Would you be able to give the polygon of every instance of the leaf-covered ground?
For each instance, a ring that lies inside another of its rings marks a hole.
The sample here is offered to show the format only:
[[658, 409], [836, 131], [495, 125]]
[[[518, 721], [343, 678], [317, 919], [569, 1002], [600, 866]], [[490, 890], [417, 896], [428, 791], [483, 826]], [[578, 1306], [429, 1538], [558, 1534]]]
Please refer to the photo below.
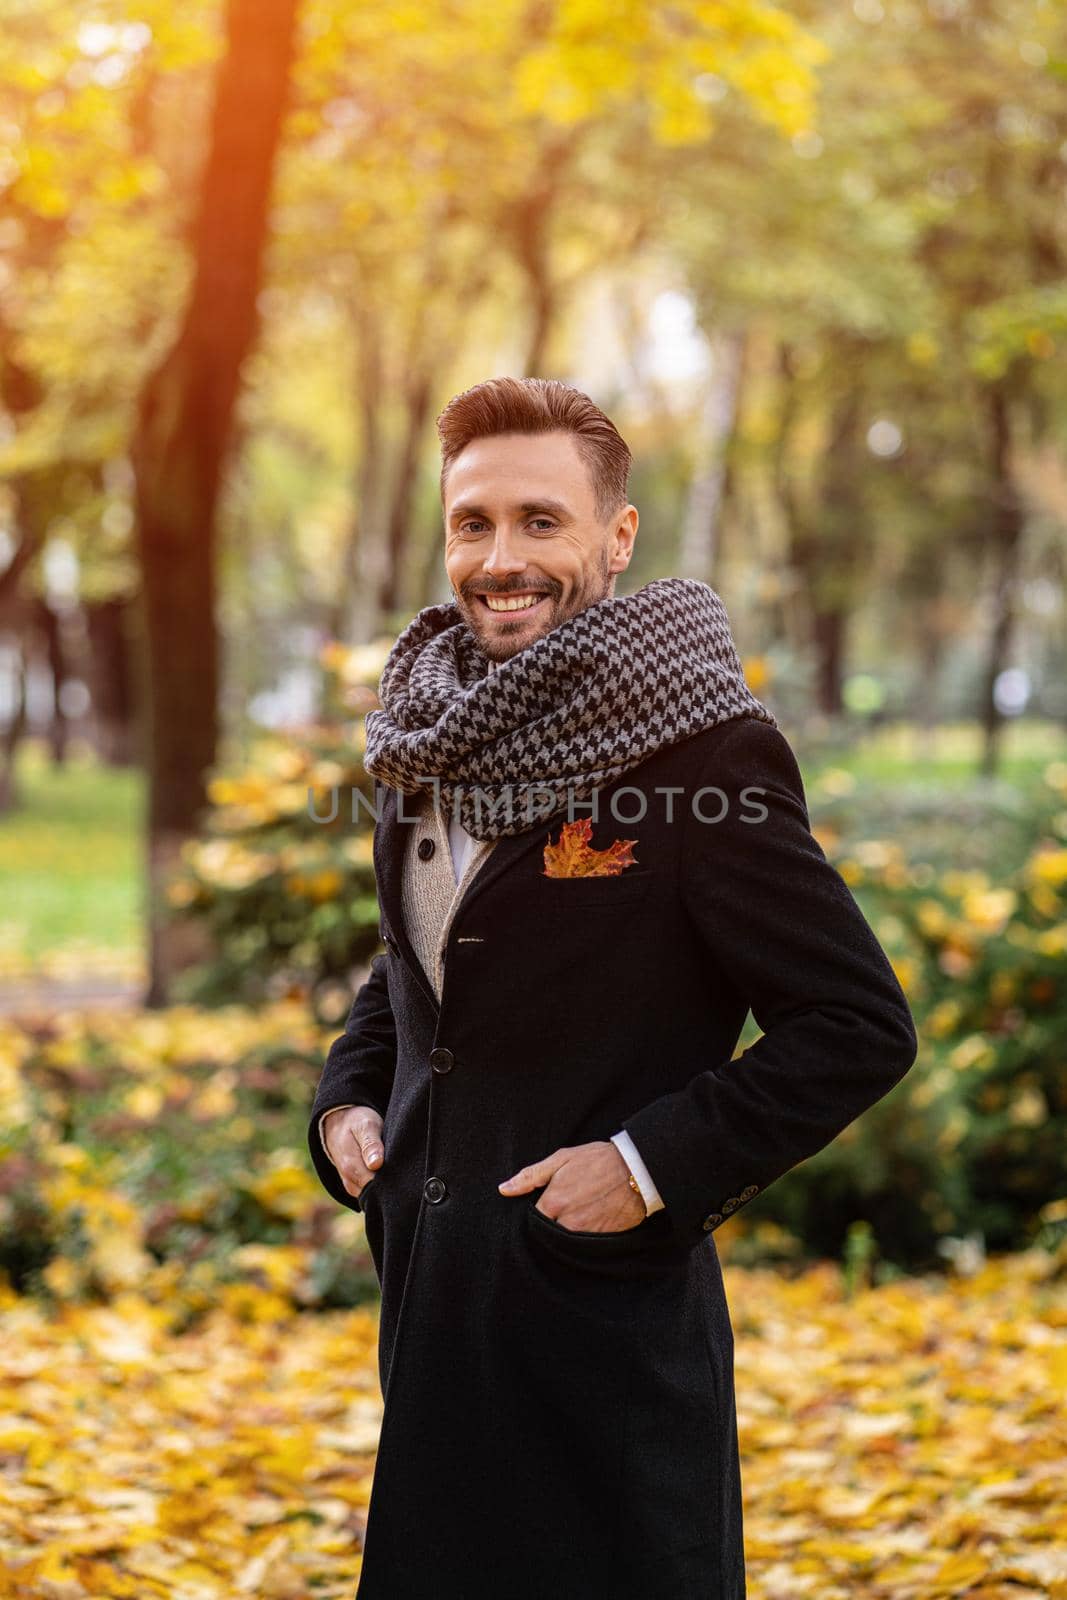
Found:
[[[128, 1294], [103, 1307], [71, 1304], [49, 1319], [38, 1304], [8, 1296], [0, 1305], [0, 1596], [54, 1600], [178, 1597], [182, 1600], [294, 1600], [353, 1595], [380, 1416], [375, 1317], [366, 1310], [296, 1315], [253, 1286], [185, 1333], [170, 1332], [166, 1309]], [[725, 1267], [733, 1318], [750, 1600], [827, 1600], [971, 1596], [992, 1600], [1067, 1597], [1067, 1426], [1067, 1247], [990, 1261], [971, 1276], [900, 1280], [848, 1296], [836, 1265], [818, 1265], [795, 1278]]]

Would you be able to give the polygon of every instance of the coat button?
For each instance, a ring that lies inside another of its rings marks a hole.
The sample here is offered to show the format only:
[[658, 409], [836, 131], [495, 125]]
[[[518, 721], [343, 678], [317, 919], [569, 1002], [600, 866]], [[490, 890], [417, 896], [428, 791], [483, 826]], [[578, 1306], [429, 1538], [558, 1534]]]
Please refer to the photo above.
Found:
[[438, 1204], [446, 1198], [447, 1192], [446, 1184], [441, 1178], [434, 1176], [427, 1180], [424, 1187], [424, 1197], [430, 1204]]
[[740, 1203], [738, 1197], [730, 1197], [723, 1202], [723, 1213], [728, 1214], [735, 1210]]
[[724, 1221], [723, 1215], [716, 1213], [711, 1213], [704, 1221], [702, 1226], [704, 1231], [711, 1231]]
[[451, 1071], [454, 1065], [454, 1055], [450, 1050], [444, 1047], [437, 1047], [430, 1052], [429, 1062], [433, 1071], [444, 1074]]
[[758, 1191], [758, 1186], [754, 1185], [750, 1185], [741, 1192], [740, 1199], [742, 1202], [746, 1202], [755, 1196]]
[[419, 841], [417, 852], [419, 858], [425, 861], [429, 859], [433, 856], [435, 848], [435, 843], [432, 838], [426, 837]]

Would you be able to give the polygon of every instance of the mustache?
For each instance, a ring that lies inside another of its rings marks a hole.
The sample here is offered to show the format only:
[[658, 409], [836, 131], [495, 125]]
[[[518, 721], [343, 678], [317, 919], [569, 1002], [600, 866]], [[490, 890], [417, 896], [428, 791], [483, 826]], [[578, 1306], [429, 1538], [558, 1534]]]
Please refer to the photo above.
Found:
[[476, 585], [472, 582], [461, 586], [458, 593], [465, 600], [472, 601], [482, 595], [504, 596], [531, 592], [540, 593], [558, 599], [562, 592], [562, 585], [557, 582], [538, 583], [522, 582], [515, 582], [507, 584], [497, 584], [479, 581]]

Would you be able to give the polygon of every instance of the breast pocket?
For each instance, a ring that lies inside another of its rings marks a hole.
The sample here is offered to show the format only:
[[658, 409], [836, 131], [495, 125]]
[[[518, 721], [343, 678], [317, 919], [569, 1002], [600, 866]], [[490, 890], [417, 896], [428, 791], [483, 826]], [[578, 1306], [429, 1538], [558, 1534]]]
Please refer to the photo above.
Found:
[[581, 914], [583, 909], [596, 910], [606, 909], [631, 910], [643, 900], [648, 891], [654, 875], [651, 869], [638, 870], [630, 868], [615, 876], [563, 878], [541, 877], [539, 881], [539, 900], [544, 908], [562, 915]]

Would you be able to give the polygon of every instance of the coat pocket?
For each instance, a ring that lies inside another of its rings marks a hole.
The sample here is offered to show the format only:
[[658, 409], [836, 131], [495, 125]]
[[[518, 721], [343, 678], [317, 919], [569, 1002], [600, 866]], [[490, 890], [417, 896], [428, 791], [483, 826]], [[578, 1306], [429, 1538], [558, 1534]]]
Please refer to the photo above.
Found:
[[643, 900], [651, 885], [653, 874], [652, 869], [627, 868], [621, 874], [595, 877], [559, 878], [540, 875], [538, 880], [545, 906], [572, 912], [586, 908], [630, 910]]
[[613, 1277], [660, 1276], [672, 1263], [679, 1264], [687, 1252], [678, 1246], [666, 1211], [657, 1211], [629, 1229], [606, 1232], [581, 1231], [569, 1229], [537, 1209], [535, 1196], [528, 1203], [526, 1209], [527, 1231], [537, 1252], [567, 1266], [575, 1267], [583, 1271]]

